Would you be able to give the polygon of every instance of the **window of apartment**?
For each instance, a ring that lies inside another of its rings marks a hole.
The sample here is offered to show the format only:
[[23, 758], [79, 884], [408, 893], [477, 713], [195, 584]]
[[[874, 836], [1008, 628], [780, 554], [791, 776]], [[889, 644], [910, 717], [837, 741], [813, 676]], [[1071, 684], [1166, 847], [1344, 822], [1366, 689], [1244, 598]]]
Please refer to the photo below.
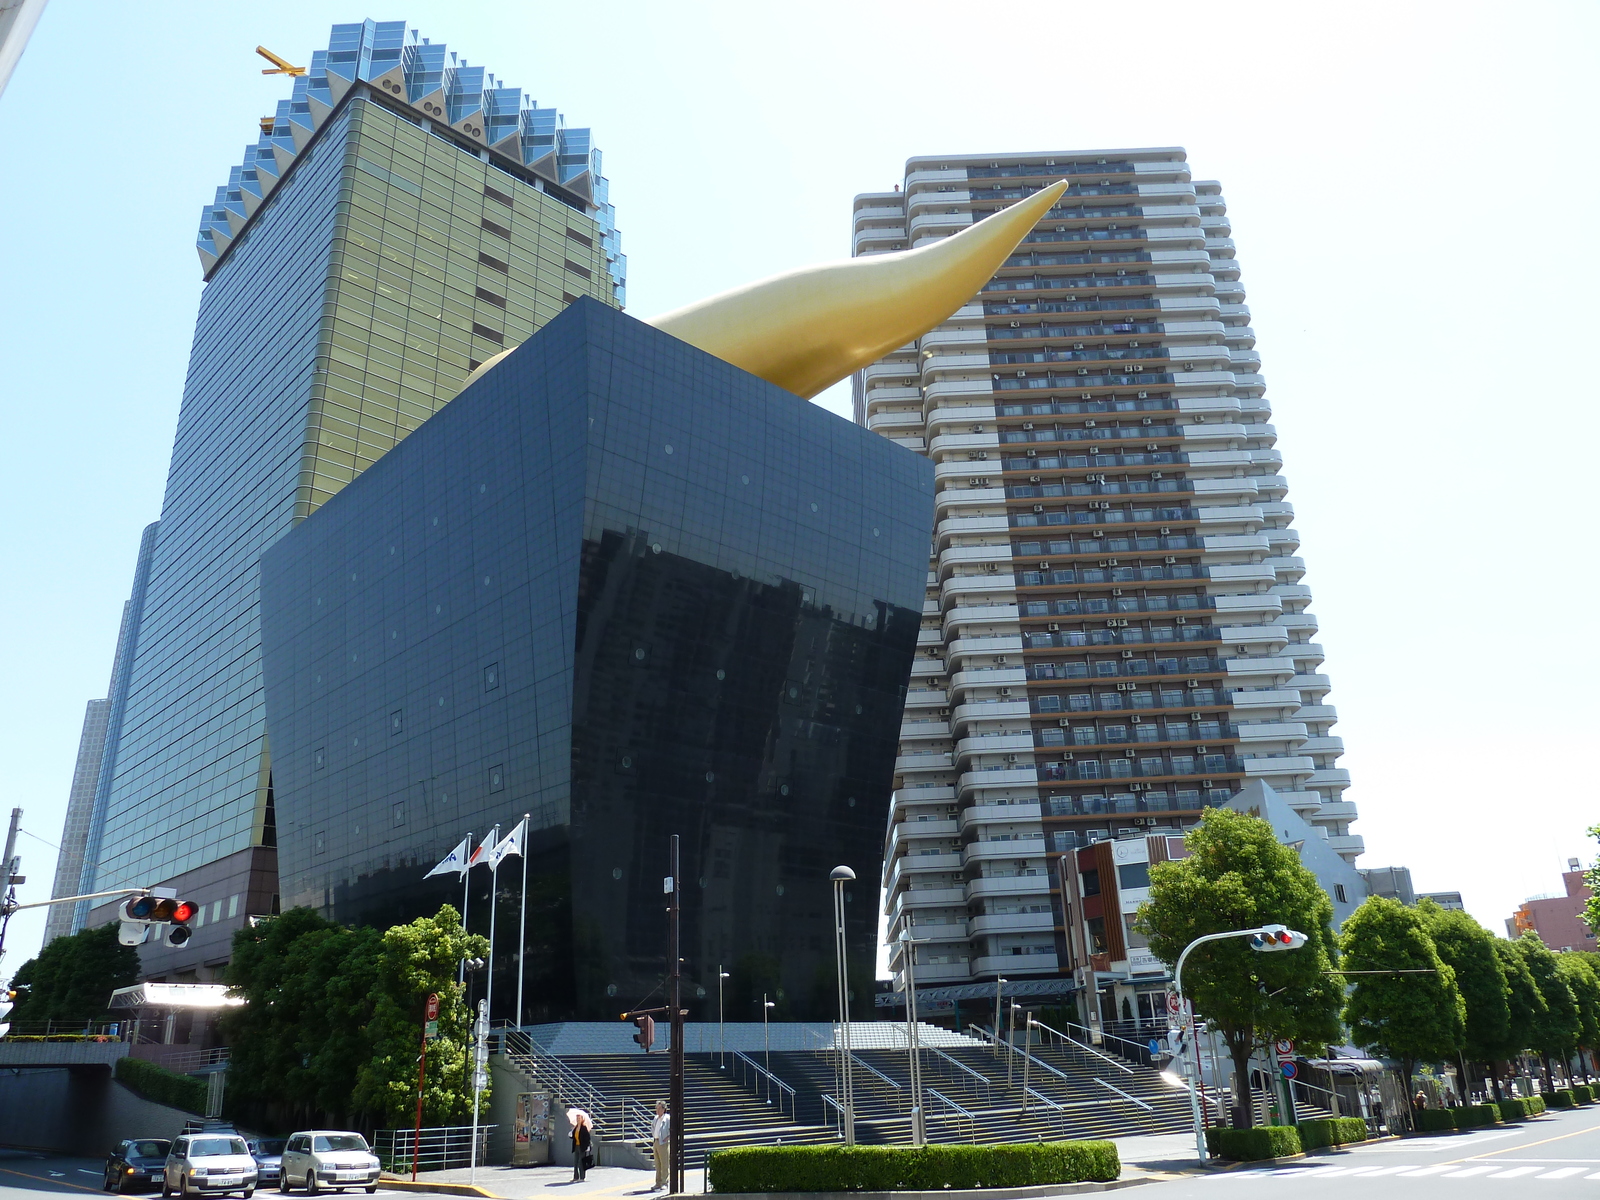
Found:
[[1341, 883], [1336, 883], [1334, 888], [1335, 898], [1339, 903], [1347, 903], [1347, 895], [1345, 885]]
[[1159, 727], [1153, 723], [1147, 724], [1138, 724], [1134, 726], [1135, 740], [1141, 742], [1154, 742], [1160, 740]]
[[1097, 737], [1097, 728], [1092, 725], [1081, 725], [1073, 728], [1072, 732], [1074, 744], [1079, 745], [1092, 745], [1096, 743]]
[[1078, 694], [1069, 694], [1067, 698], [1068, 704], [1068, 711], [1075, 712], [1082, 712], [1091, 711], [1093, 707], [1093, 695], [1084, 693]]
[[1107, 952], [1104, 917], [1094, 917], [1086, 920], [1086, 929], [1089, 953], [1094, 954], [1103, 954]]
[[1105, 726], [1103, 730], [1104, 741], [1116, 743], [1127, 741], [1127, 726], [1119, 724]]

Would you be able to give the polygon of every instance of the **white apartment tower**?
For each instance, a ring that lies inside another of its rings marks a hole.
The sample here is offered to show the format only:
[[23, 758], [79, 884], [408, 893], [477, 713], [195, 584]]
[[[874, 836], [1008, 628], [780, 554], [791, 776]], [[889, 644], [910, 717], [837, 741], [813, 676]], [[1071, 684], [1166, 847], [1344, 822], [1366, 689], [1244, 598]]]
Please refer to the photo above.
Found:
[[1192, 179], [1183, 149], [1167, 148], [1030, 155], [916, 157], [907, 163], [903, 187], [854, 199], [853, 254], [910, 249], [951, 234], [1065, 176], [1071, 188], [979, 294], [939, 328], [861, 371], [854, 380], [856, 421], [936, 461], [937, 513], [920, 642], [905, 709], [884, 869], [891, 943], [909, 926], [918, 942], [918, 988], [1006, 979], [1024, 994], [1091, 965], [1069, 961], [1061, 927], [1057, 856], [1093, 841], [1181, 829], [1256, 778], [1286, 797], [1347, 861], [1362, 853], [1337, 736], [1301, 558], [1220, 185]]

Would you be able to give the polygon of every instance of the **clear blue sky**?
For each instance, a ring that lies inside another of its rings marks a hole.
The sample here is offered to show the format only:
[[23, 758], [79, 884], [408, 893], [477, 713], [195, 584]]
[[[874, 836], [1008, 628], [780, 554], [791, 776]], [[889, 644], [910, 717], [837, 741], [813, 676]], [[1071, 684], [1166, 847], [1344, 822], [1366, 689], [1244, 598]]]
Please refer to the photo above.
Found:
[[[0, 490], [0, 808], [24, 807], [27, 831], [58, 841], [85, 700], [103, 695], [140, 528], [158, 515], [200, 284], [193, 242], [199, 213], [288, 85], [259, 73], [256, 43], [304, 63], [335, 21], [400, 18], [596, 131], [630, 263], [630, 310], [644, 316], [778, 270], [847, 253], [851, 195], [890, 187], [910, 154], [1182, 144], [1197, 178], [1219, 178], [1227, 197], [1315, 601], [1370, 865], [1409, 864], [1421, 889], [1462, 889], [1474, 914], [1495, 929], [1526, 894], [1555, 889], [1567, 856], [1594, 857], [1584, 828], [1595, 820], [1596, 639], [1579, 620], [1598, 594], [1590, 483], [1597, 429], [1594, 376], [1583, 353], [1598, 325], [1593, 71], [1600, 12], [1594, 3], [1094, 4], [843, 4], [410, 2], [388, 9], [301, 2], [201, 7], [169, 0], [52, 0], [0, 104]], [[26, 900], [48, 896], [55, 852], [25, 837]], [[42, 919], [14, 919], [4, 974], [36, 949]]]

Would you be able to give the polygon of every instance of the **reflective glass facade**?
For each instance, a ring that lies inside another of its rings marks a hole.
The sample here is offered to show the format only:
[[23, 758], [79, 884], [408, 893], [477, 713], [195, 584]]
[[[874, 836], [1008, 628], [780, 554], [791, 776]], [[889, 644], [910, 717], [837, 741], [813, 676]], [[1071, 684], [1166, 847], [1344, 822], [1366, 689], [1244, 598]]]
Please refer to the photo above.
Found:
[[554, 193], [531, 174], [514, 175], [448, 129], [426, 127], [412, 111], [358, 79], [308, 128], [294, 133], [295, 151], [266, 191], [234, 214], [203, 293], [161, 518], [141, 584], [142, 603], [121, 707], [115, 703], [84, 875], [98, 889], [168, 880], [252, 847], [269, 854], [275, 840], [271, 767], [262, 712], [257, 607], [259, 554], [451, 399], [477, 363], [524, 339], [580, 294], [617, 302], [597, 208]]
[[[860, 1002], [868, 1002], [877, 929], [875, 871], [881, 858], [901, 706], [915, 648], [932, 516], [932, 464], [679, 341], [587, 300], [570, 308], [262, 557], [262, 627], [284, 905], [311, 904], [341, 921], [389, 924], [462, 899], [456, 878], [421, 878], [465, 834], [531, 817], [526, 1019], [606, 1018], [655, 989], [666, 959], [662, 892], [669, 834], [682, 835], [686, 991], [697, 1016], [711, 1017], [719, 962], [735, 976], [729, 1006], [770, 990], [785, 1016], [825, 1019], [833, 1006], [830, 869], [846, 862], [863, 878], [848, 907]], [[501, 867], [496, 1018], [513, 1016], [520, 862]], [[487, 868], [474, 871], [473, 927], [487, 929]]]

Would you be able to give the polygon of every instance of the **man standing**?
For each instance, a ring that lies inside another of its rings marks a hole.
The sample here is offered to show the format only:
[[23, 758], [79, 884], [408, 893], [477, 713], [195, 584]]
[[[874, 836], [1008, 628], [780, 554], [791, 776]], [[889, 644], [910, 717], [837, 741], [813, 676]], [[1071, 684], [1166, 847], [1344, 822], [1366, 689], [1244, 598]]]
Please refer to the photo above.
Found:
[[652, 1123], [652, 1135], [656, 1180], [652, 1190], [665, 1189], [669, 1188], [670, 1168], [670, 1116], [665, 1102], [659, 1099], [656, 1103], [656, 1114]]

